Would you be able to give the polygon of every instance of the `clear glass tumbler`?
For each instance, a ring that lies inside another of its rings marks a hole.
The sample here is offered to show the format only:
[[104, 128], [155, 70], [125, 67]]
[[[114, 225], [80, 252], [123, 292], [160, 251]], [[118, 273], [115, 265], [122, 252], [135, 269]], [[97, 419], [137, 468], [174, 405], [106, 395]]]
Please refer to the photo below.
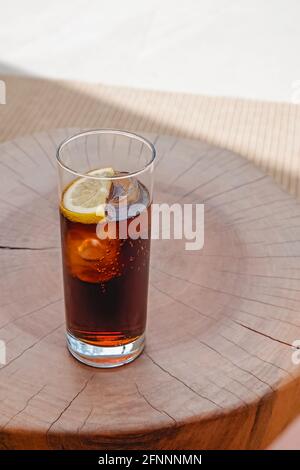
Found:
[[57, 152], [59, 176], [61, 238], [66, 318], [68, 348], [72, 355], [83, 363], [97, 367], [114, 367], [133, 361], [142, 351], [144, 347], [147, 307], [151, 227], [151, 209], [153, 186], [153, 168], [155, 157], [155, 149], [152, 143], [140, 136], [126, 131], [107, 129], [83, 131], [61, 142]]

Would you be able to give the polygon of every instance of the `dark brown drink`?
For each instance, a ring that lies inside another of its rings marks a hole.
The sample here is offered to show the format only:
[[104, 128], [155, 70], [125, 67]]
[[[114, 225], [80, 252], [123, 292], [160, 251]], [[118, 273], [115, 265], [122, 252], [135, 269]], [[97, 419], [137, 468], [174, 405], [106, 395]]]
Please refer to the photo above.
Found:
[[[134, 186], [134, 196], [128, 197], [128, 210], [131, 204], [139, 203], [145, 207], [143, 212], [124, 218], [124, 211], [118, 210], [116, 220], [109, 220], [104, 223], [108, 225], [114, 223], [116, 228], [117, 238], [99, 239], [97, 232], [97, 224], [88, 224], [71, 221], [61, 213], [61, 228], [65, 301], [67, 326], [68, 334], [90, 345], [105, 347], [120, 346], [133, 342], [144, 334], [146, 322], [150, 244], [150, 200], [148, 190], [136, 180], [131, 179], [131, 191]], [[108, 203], [116, 204], [120, 203], [121, 197], [128, 188], [124, 188], [120, 182], [115, 182], [112, 186]], [[128, 228], [132, 222], [139, 222], [140, 235], [137, 239], [127, 238], [120, 238], [120, 233], [128, 232]]]

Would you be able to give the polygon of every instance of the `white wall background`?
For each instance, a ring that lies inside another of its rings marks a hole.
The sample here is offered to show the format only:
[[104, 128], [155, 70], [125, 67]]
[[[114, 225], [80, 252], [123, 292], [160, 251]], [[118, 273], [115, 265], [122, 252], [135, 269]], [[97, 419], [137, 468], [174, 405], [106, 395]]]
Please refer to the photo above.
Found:
[[215, 95], [236, 96], [269, 100], [292, 101], [293, 88], [300, 79], [300, 26], [300, 0], [84, 0], [0, 0], [0, 73], [25, 73], [48, 77], [86, 80], [110, 84]]

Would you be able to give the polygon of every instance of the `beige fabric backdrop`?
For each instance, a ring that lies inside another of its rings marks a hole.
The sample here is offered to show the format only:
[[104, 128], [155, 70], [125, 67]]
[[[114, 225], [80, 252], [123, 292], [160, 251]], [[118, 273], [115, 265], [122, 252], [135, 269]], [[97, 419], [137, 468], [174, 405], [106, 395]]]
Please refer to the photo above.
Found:
[[58, 127], [113, 127], [139, 131], [149, 131], [206, 140], [216, 145], [229, 148], [251, 160], [270, 174], [292, 194], [300, 196], [300, 105], [262, 102], [238, 99], [233, 99], [131, 89], [74, 82], [56, 81], [6, 76], [0, 78], [6, 82], [7, 94], [7, 105], [0, 105], [0, 140], [4, 141], [22, 135]]

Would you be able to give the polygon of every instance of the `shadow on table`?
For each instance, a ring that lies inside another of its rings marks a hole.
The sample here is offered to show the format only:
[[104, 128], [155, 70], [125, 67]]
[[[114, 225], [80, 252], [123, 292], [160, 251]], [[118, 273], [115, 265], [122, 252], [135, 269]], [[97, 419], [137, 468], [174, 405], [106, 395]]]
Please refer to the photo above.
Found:
[[[251, 121], [257, 117], [250, 101], [246, 102], [252, 106], [248, 117], [239, 129], [232, 119], [234, 112], [231, 108], [237, 105], [244, 107], [243, 100], [226, 99], [211, 97], [204, 97], [205, 105], [200, 99], [198, 113], [205, 117], [202, 123], [197, 120], [197, 129], [192, 132], [187, 122], [187, 114], [181, 113], [180, 103], [174, 99], [169, 102], [164, 93], [147, 93], [145, 101], [145, 90], [132, 90], [125, 88], [48, 79], [30, 75], [21, 70], [4, 63], [0, 63], [0, 78], [6, 82], [7, 105], [0, 105], [0, 117], [2, 121], [0, 140], [4, 141], [18, 136], [55, 128], [71, 127], [92, 128], [106, 127], [123, 128], [130, 130], [159, 133], [206, 140], [210, 143], [230, 148], [230, 150], [239, 151], [239, 138], [235, 141], [224, 138], [221, 129], [232, 135], [243, 133], [252, 134], [252, 127], [259, 133], [258, 125]], [[276, 168], [276, 159], [274, 155], [267, 161], [267, 172], [292, 193], [300, 195], [300, 174], [292, 165], [282, 162], [280, 169]], [[245, 148], [240, 152], [260, 166], [263, 166], [260, 154], [257, 158], [249, 157], [255, 150], [249, 148], [249, 154]], [[220, 108], [226, 103], [229, 111], [215, 114], [214, 109], [216, 105]], [[270, 138], [272, 141], [272, 130], [269, 129], [265, 145], [267, 153]], [[195, 110], [190, 119], [198, 119]], [[209, 118], [214, 120], [208, 125]], [[259, 139], [265, 138], [260, 133]], [[206, 112], [210, 115], [205, 119]], [[159, 108], [160, 112], [154, 112]], [[164, 106], [169, 108], [164, 110]]]
[[[157, 132], [184, 136], [184, 132], [175, 126], [172, 126], [155, 119], [143, 111], [138, 111], [119, 101], [120, 89], [124, 92], [125, 88], [107, 86], [89, 83], [88, 87], [81, 83], [47, 79], [41, 77], [31, 76], [5, 64], [0, 63], [0, 79], [6, 83], [6, 99], [7, 103], [0, 108], [0, 114], [6, 119], [0, 137], [1, 141], [22, 135], [62, 127], [119, 127], [131, 130], [142, 130], [148, 132]], [[144, 92], [143, 90], [134, 90], [142, 96]], [[126, 89], [129, 95], [130, 89]], [[101, 94], [99, 98], [99, 89]]]

